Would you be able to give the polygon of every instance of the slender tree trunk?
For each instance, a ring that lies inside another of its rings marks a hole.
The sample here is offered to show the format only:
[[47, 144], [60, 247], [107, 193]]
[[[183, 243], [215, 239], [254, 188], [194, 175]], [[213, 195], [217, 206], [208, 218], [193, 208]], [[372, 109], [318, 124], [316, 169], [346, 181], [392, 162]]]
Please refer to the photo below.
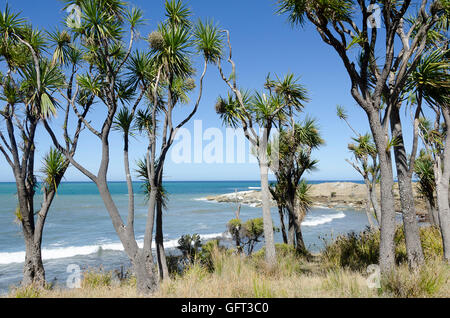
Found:
[[124, 248], [124, 250], [132, 262], [134, 272], [136, 276], [137, 286], [138, 293], [148, 294], [156, 291], [158, 284], [153, 272], [151, 264], [148, 259], [152, 257], [151, 253], [147, 253], [146, 250], [140, 250], [134, 237], [130, 235], [130, 231], [127, 231], [120, 217], [120, 215], [113, 201], [107, 186], [106, 179], [103, 177], [97, 179], [97, 185], [100, 195], [109, 214], [116, 232]]
[[35, 233], [35, 226], [33, 208], [32, 200], [34, 195], [30, 193], [25, 184], [26, 183], [20, 174], [15, 176], [16, 180], [18, 200], [19, 202], [19, 210], [22, 226], [22, 230], [25, 243], [25, 259], [23, 267], [23, 278], [21, 284], [23, 286], [27, 286], [32, 285], [39, 288], [44, 287], [45, 283], [45, 271], [43, 265], [41, 254], [41, 245], [36, 243], [34, 235]]
[[388, 274], [393, 270], [395, 263], [394, 239], [396, 226], [395, 219], [394, 199], [393, 192], [393, 178], [392, 165], [390, 155], [387, 150], [387, 137], [381, 125], [377, 111], [371, 111], [367, 113], [372, 133], [379, 157], [380, 171], [380, 189], [381, 203], [380, 207], [381, 215], [380, 238], [380, 257], [379, 259], [381, 272], [383, 275]]
[[296, 245], [296, 218], [294, 208], [294, 204], [293, 202], [289, 197], [286, 202], [285, 201], [287, 211], [288, 211], [289, 226], [288, 231], [288, 244], [294, 247], [295, 249]]
[[371, 201], [372, 203], [371, 191], [370, 187], [369, 180], [365, 180], [366, 187], [367, 193], [366, 206], [365, 210], [366, 214], [369, 224], [371, 231], [375, 231], [376, 230], [376, 226], [374, 224], [371, 213]]
[[293, 191], [294, 196], [287, 200], [286, 205], [287, 209], [289, 212], [289, 221], [290, 229], [289, 233], [290, 237], [290, 242], [289, 244], [293, 246], [299, 253], [304, 253], [306, 250], [301, 230], [301, 215], [299, 209], [299, 205], [295, 198], [295, 191]]
[[156, 232], [155, 239], [157, 256], [159, 273], [161, 280], [165, 279], [169, 279], [169, 273], [168, 269], [163, 240], [164, 242], [163, 235], [162, 204], [161, 200], [157, 200], [156, 226]]
[[289, 219], [288, 236], [288, 245], [295, 247], [295, 223], [293, 215], [290, 212], [289, 214]]
[[374, 211], [374, 214], [379, 227], [381, 223], [381, 215], [380, 206], [376, 191], [376, 180], [374, 183], [373, 181], [370, 187], [369, 185], [369, 192], [371, 204]]
[[259, 162], [261, 185], [262, 203], [263, 219], [264, 227], [265, 249], [265, 259], [269, 266], [276, 266], [276, 255], [274, 239], [273, 224], [271, 214], [271, 208], [270, 199], [271, 197], [269, 189], [268, 177], [269, 165], [267, 155], [267, 139], [263, 138], [264, 140], [260, 144], [259, 149], [259, 157], [258, 155]]
[[394, 146], [394, 151], [397, 174], [400, 198], [400, 201], [402, 209], [403, 225], [405, 237], [407, 254], [409, 266], [413, 269], [417, 268], [424, 263], [424, 257], [420, 239], [420, 235], [414, 202], [414, 198], [412, 186], [412, 173], [410, 173], [409, 165], [403, 139], [402, 128], [400, 119], [399, 108], [393, 104], [390, 118], [391, 122], [392, 138], [397, 140]]
[[450, 108], [444, 108], [443, 106], [442, 113], [445, 121], [446, 129], [446, 134], [444, 150], [441, 156], [441, 160], [437, 160], [437, 168], [435, 164], [434, 170], [436, 183], [437, 206], [438, 206], [439, 219], [444, 251], [444, 259], [448, 262], [450, 262], [450, 218], [449, 195], [450, 167]]
[[282, 235], [284, 244], [287, 244], [288, 242], [288, 241], [285, 224], [284, 221], [284, 216], [283, 209], [279, 204], [278, 206], [278, 210], [280, 218], [280, 222], [281, 230]]
[[439, 228], [439, 219], [437, 213], [438, 212], [435, 206], [434, 205], [434, 197], [433, 199], [429, 198], [425, 198], [426, 205], [427, 207], [429, 223], [434, 226], [438, 226]]
[[304, 214], [305, 216], [305, 211], [300, 210], [300, 207], [296, 199], [294, 199], [294, 203], [295, 223], [295, 230], [296, 244], [296, 248], [297, 252], [302, 253], [306, 253], [306, 247], [304, 242], [302, 233], [301, 228], [301, 224]]

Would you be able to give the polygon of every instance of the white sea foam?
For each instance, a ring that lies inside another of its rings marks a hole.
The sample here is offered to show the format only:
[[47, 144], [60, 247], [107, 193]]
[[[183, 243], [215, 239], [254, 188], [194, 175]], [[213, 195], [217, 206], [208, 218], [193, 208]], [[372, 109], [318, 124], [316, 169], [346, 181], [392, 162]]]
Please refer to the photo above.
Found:
[[259, 190], [262, 188], [260, 187], [250, 187], [249, 185], [248, 189]]
[[[45, 260], [59, 259], [77, 256], [80, 256], [93, 254], [103, 250], [118, 251], [123, 251], [123, 247], [121, 243], [109, 243], [105, 244], [80, 246], [72, 246], [57, 248], [42, 249], [42, 259]], [[0, 253], [0, 265], [4, 265], [14, 263], [24, 263], [25, 251], [20, 251], [18, 252], [6, 252]], [[212, 233], [199, 236], [203, 240], [216, 239], [214, 238], [224, 237], [224, 233]], [[178, 239], [164, 241], [164, 247], [169, 249], [178, 247]], [[143, 239], [137, 242], [139, 247], [143, 248]], [[155, 246], [154, 241], [152, 246]]]
[[308, 216], [305, 221], [302, 222], [302, 226], [308, 226], [312, 227], [324, 224], [331, 222], [335, 219], [338, 219], [343, 218], [346, 216], [343, 212], [339, 212], [339, 213], [328, 215], [312, 216]]

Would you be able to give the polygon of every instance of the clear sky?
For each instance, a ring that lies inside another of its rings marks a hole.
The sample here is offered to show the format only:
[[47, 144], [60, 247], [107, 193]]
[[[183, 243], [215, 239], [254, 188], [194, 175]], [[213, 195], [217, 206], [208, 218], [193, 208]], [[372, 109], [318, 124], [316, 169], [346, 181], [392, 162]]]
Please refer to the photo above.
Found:
[[[237, 75], [239, 86], [250, 89], [261, 90], [266, 76], [269, 72], [281, 76], [289, 72], [301, 77], [301, 82], [309, 91], [311, 100], [300, 117], [310, 116], [317, 120], [326, 145], [312, 154], [319, 160], [318, 170], [306, 177], [311, 180], [356, 180], [362, 178], [344, 160], [351, 157], [346, 147], [351, 137], [351, 132], [346, 125], [337, 118], [335, 109], [337, 104], [345, 106], [355, 129], [363, 133], [369, 131], [367, 117], [350, 95], [350, 84], [348, 76], [338, 56], [332, 48], [323, 43], [315, 29], [309, 23], [303, 28], [292, 29], [285, 17], [276, 15], [276, 0], [230, 0], [224, 1], [192, 0], [186, 2], [192, 10], [195, 19], [213, 18], [223, 28], [230, 30], [234, 59], [237, 65]], [[260, 178], [257, 163], [214, 164], [200, 163], [180, 164], [172, 161], [170, 152], [165, 169], [166, 180], [256, 180]], [[22, 17], [26, 17], [36, 27], [52, 30], [61, 23], [66, 14], [62, 9], [62, 2], [55, 0], [16, 0], [8, 2], [14, 11], [22, 11]], [[210, 66], [205, 79], [204, 92], [198, 111], [187, 127], [193, 135], [193, 120], [202, 120], [203, 129], [214, 127], [225, 131], [219, 118], [214, 109], [216, 98], [227, 93], [226, 87], [215, 67]], [[164, 1], [133, 0], [129, 2], [142, 9], [148, 22], [138, 30], [144, 39], [156, 27], [158, 22], [164, 19]], [[84, 130], [80, 139], [76, 159], [95, 172], [100, 158], [99, 144], [88, 130]], [[115, 181], [124, 179], [121, 135], [113, 131], [111, 138], [111, 158], [109, 178]], [[130, 148], [131, 162], [143, 157], [146, 150], [146, 144], [142, 138], [132, 138]], [[51, 145], [48, 135], [41, 125], [37, 137], [37, 158], [41, 158]], [[0, 156], [0, 181], [14, 181], [11, 169], [4, 159]], [[66, 174], [65, 181], [83, 181], [88, 179], [71, 166]], [[179, 121], [192, 107], [192, 103], [179, 107], [175, 116], [175, 122]], [[90, 118], [95, 125], [104, 112], [104, 106], [99, 103]], [[406, 116], [405, 134], [410, 136], [409, 113], [402, 112], [402, 116]], [[147, 49], [146, 43], [142, 38], [136, 47]], [[61, 127], [59, 118], [54, 120], [54, 127]], [[0, 0], [2, 11], [7, 1]], [[409, 147], [410, 138], [405, 138]], [[209, 141], [202, 141], [205, 146]], [[192, 100], [197, 96], [193, 93]]]

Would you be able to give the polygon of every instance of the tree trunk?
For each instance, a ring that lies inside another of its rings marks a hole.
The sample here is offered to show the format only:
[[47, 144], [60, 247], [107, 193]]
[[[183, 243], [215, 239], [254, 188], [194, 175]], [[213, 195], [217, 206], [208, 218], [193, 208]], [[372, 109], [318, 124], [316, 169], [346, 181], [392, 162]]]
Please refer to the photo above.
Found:
[[289, 219], [288, 236], [288, 245], [294, 246], [295, 248], [295, 224], [294, 217], [289, 211]]
[[147, 257], [144, 253], [139, 253], [131, 260], [132, 264], [134, 273], [136, 277], [137, 291], [143, 295], [147, 295], [152, 293], [156, 291], [158, 284], [155, 278], [155, 276], [151, 268], [148, 268], [148, 264]]
[[441, 156], [440, 164], [439, 166], [439, 159], [437, 168], [435, 164], [434, 170], [435, 174], [437, 202], [441, 233], [443, 242], [444, 254], [444, 259], [448, 262], [450, 262], [450, 218], [449, 195], [450, 167], [450, 108], [442, 107], [442, 113], [445, 121], [446, 131], [444, 150]]
[[265, 259], [269, 266], [276, 266], [276, 255], [274, 239], [273, 224], [271, 214], [270, 193], [269, 189], [268, 176], [268, 172], [267, 143], [263, 141], [259, 148], [259, 162], [261, 185], [262, 203], [263, 219], [264, 227], [265, 249]]
[[156, 231], [155, 238], [157, 257], [159, 273], [161, 280], [165, 279], [169, 279], [169, 274], [166, 257], [164, 247], [162, 215], [162, 204], [161, 200], [157, 200], [156, 226]]
[[43, 265], [41, 254], [41, 248], [40, 244], [35, 244], [35, 243], [32, 237], [25, 237], [25, 241], [26, 249], [25, 259], [23, 271], [23, 279], [21, 285], [25, 287], [26, 286], [32, 285], [35, 287], [41, 288], [45, 286], [45, 271]]
[[375, 231], [376, 229], [371, 214], [371, 200], [372, 202], [370, 186], [367, 180], [366, 181], [367, 196], [366, 203], [366, 209], [365, 207], [366, 214], [371, 231]]
[[428, 220], [431, 225], [439, 227], [439, 219], [437, 214], [438, 212], [435, 206], [434, 205], [434, 197], [433, 199], [429, 198], [425, 198], [428, 214]]
[[16, 178], [17, 192], [19, 204], [19, 210], [25, 244], [25, 259], [23, 269], [23, 278], [21, 284], [23, 286], [27, 286], [32, 285], [38, 288], [44, 287], [45, 283], [45, 271], [43, 265], [41, 254], [41, 246], [40, 241], [35, 241], [35, 226], [33, 208], [33, 202], [34, 192], [30, 193], [27, 189], [25, 182], [21, 176], [17, 174]]
[[380, 206], [376, 191], [376, 186], [375, 188], [376, 182], [373, 182], [371, 186], [369, 186], [369, 192], [371, 204], [374, 211], [374, 214], [379, 227], [381, 223], [381, 215]]
[[282, 207], [278, 205], [278, 210], [280, 218], [280, 222], [281, 230], [282, 235], [284, 244], [287, 244], [288, 242], [286, 231], [286, 229], [284, 221], [284, 216], [283, 209]]
[[301, 222], [305, 213], [305, 211], [301, 211], [296, 199], [294, 197], [294, 201], [295, 225], [296, 248], [297, 252], [302, 253], [306, 253], [306, 248], [304, 242], [302, 233], [301, 228]]
[[399, 109], [396, 105], [393, 104], [390, 118], [391, 124], [392, 138], [397, 140], [394, 146], [394, 151], [397, 174], [400, 198], [400, 201], [402, 209], [403, 225], [406, 244], [406, 248], [409, 266], [413, 269], [417, 268], [424, 263], [424, 257], [420, 239], [420, 235], [414, 203], [414, 198], [412, 186], [412, 173], [410, 173], [409, 164], [404, 144], [402, 129], [400, 118]]
[[110, 216], [115, 230], [124, 248], [125, 252], [131, 260], [136, 278], [138, 291], [145, 294], [155, 291], [158, 285], [152, 269], [152, 261], [148, 260], [152, 258], [151, 252], [147, 252], [146, 249], [140, 250], [134, 237], [130, 235], [130, 231], [127, 230], [122, 221], [120, 215], [108, 189], [106, 179], [103, 177], [97, 179], [97, 187], [106, 208]]
[[380, 255], [379, 260], [381, 273], [384, 275], [389, 273], [393, 270], [395, 263], [394, 239], [396, 226], [395, 221], [395, 215], [393, 189], [393, 178], [392, 165], [390, 155], [387, 150], [387, 137], [380, 122], [379, 116], [377, 111], [367, 112], [372, 133], [379, 157], [380, 171], [380, 189], [381, 203], [380, 207], [381, 215], [380, 238]]

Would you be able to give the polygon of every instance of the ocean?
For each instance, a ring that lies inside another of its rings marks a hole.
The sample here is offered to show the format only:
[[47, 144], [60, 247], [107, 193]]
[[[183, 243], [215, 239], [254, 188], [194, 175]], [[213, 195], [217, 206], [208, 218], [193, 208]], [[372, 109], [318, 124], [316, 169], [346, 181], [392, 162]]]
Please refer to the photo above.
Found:
[[[47, 281], [64, 285], [69, 275], [68, 268], [69, 264], [76, 264], [82, 269], [96, 268], [100, 266], [106, 270], [112, 270], [131, 267], [114, 230], [112, 223], [94, 184], [86, 182], [65, 182], [60, 185], [58, 192], [48, 216], [44, 229], [42, 253]], [[163, 221], [165, 245], [168, 254], [175, 252], [178, 239], [185, 234], [199, 234], [203, 239], [226, 238], [226, 225], [229, 220], [235, 217], [236, 203], [218, 203], [204, 200], [205, 196], [256, 189], [260, 186], [259, 181], [172, 181], [164, 184], [169, 195], [168, 206], [164, 212]], [[0, 294], [7, 293], [11, 287], [21, 282], [25, 251], [21, 228], [15, 219], [14, 213], [17, 203], [15, 183], [0, 183]], [[365, 212], [350, 209], [340, 210], [324, 208], [313, 208], [306, 217], [302, 225], [303, 234], [306, 246], [315, 253], [323, 248], [323, 239], [329, 239], [343, 233], [354, 231], [358, 232], [364, 230], [368, 224]], [[134, 183], [136, 209], [135, 214], [136, 238], [139, 244], [143, 241], [147, 209], [145, 197], [142, 193], [141, 182]], [[109, 187], [113, 197], [124, 219], [126, 218], [128, 198], [126, 182], [110, 182]], [[245, 220], [262, 216], [262, 209], [244, 205], [241, 208], [241, 219]], [[272, 214], [275, 226], [279, 226], [279, 219], [277, 209], [273, 207]], [[281, 232], [274, 234], [277, 242], [282, 242]], [[39, 206], [40, 195], [36, 195], [36, 206]]]

